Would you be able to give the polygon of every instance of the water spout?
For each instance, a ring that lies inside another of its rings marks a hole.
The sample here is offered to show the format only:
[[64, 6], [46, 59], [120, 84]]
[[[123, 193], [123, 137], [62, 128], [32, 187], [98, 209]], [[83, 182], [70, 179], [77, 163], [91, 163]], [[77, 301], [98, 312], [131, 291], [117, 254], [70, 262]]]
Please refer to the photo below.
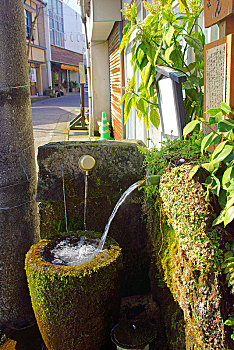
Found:
[[133, 190], [140, 186], [145, 182], [146, 178], [145, 178], [142, 180], [138, 181], [129, 187], [123, 194], [115, 206], [105, 228], [103, 235], [99, 243], [97, 250], [99, 252], [103, 250], [103, 245], [104, 247], [105, 242], [109, 229], [109, 228], [114, 217], [120, 206], [130, 194]]

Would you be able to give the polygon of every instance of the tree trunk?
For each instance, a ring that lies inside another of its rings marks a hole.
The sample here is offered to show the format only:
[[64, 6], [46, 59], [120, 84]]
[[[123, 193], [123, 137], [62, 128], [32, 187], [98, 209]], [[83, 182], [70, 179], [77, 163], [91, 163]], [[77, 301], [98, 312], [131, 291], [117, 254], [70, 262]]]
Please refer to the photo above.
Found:
[[23, 5], [23, 0], [1, 0], [0, 13], [0, 329], [20, 328], [29, 324], [34, 320], [24, 269], [25, 254], [33, 243], [37, 242], [39, 238], [39, 231], [37, 205], [35, 200], [36, 186], [36, 172], [30, 97], [28, 70], [26, 51], [26, 40]]

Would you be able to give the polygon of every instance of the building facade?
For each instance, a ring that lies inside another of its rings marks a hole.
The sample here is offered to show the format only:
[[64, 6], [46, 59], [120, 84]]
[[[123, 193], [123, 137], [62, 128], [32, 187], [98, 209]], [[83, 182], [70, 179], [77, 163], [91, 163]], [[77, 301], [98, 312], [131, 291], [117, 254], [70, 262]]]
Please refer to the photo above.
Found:
[[[98, 123], [101, 119], [101, 112], [106, 111], [109, 118], [109, 123], [113, 129], [113, 133], [116, 140], [123, 139], [135, 139], [142, 140], [149, 148], [155, 144], [159, 145], [163, 138], [161, 127], [157, 130], [152, 124], [148, 130], [143, 121], [138, 119], [136, 111], [133, 107], [129, 118], [125, 126], [123, 115], [123, 106], [119, 104], [124, 91], [125, 83], [133, 74], [131, 48], [134, 38], [125, 52], [119, 53], [119, 49], [121, 41], [123, 28], [125, 24], [124, 18], [122, 18], [121, 10], [125, 3], [131, 4], [133, 0], [124, 0], [120, 1], [110, 0], [80, 0], [80, 3], [86, 23], [90, 55], [90, 92], [91, 100], [92, 122], [91, 135], [98, 130]], [[204, 28], [203, 13], [198, 23], [204, 30], [207, 43], [218, 39], [218, 29], [217, 25], [207, 29]], [[143, 5], [143, 0], [137, 0], [136, 3], [139, 18], [144, 21], [148, 14]], [[138, 72], [135, 79], [139, 85], [141, 80]], [[179, 5], [175, 3], [175, 10]], [[147, 1], [152, 2], [152, 0]]]
[[80, 14], [67, 5], [61, 0], [24, 0], [26, 40], [28, 51], [28, 56], [30, 79], [30, 85], [31, 95], [43, 95], [43, 91], [49, 88], [53, 88], [57, 91], [63, 90], [68, 91], [70, 87], [77, 87], [79, 82], [79, 63], [83, 61], [83, 53], [85, 50], [85, 36], [82, 32], [82, 26]]
[[47, 15], [49, 26], [50, 59], [52, 79], [52, 86], [55, 90], [64, 89], [68, 91], [69, 87], [72, 88], [79, 86], [79, 63], [83, 62], [83, 53], [85, 49], [85, 37], [82, 33], [82, 23], [80, 14], [75, 11], [61, 0], [48, 0], [47, 5]]
[[25, 0], [24, 3], [25, 25], [26, 35], [26, 40], [28, 56], [29, 71], [30, 81], [30, 89], [31, 95], [43, 94], [43, 90], [49, 81], [43, 81], [43, 74], [47, 73], [46, 58], [46, 32], [44, 24], [44, 10], [46, 3], [40, 0]]

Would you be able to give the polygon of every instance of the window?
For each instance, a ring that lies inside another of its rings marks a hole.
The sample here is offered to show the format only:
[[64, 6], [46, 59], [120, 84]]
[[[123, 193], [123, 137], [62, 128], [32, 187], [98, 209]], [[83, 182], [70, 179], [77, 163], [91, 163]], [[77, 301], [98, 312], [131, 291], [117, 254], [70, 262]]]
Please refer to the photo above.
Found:
[[62, 2], [59, 0], [49, 0], [48, 5], [49, 3], [49, 16], [50, 34], [51, 44], [59, 46], [64, 47], [64, 32], [63, 15], [63, 11]]
[[[25, 24], [26, 34], [26, 38], [29, 39], [30, 37], [32, 26], [32, 13], [27, 10], [25, 10]], [[33, 41], [33, 38], [32, 39]]]

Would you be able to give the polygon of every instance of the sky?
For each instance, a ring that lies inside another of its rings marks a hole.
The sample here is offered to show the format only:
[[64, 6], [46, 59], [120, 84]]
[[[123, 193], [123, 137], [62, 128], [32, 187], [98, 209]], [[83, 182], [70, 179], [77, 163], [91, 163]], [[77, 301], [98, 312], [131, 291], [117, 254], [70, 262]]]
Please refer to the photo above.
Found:
[[75, 10], [80, 13], [80, 8], [78, 4], [78, 0], [63, 0], [64, 3], [68, 5]]

